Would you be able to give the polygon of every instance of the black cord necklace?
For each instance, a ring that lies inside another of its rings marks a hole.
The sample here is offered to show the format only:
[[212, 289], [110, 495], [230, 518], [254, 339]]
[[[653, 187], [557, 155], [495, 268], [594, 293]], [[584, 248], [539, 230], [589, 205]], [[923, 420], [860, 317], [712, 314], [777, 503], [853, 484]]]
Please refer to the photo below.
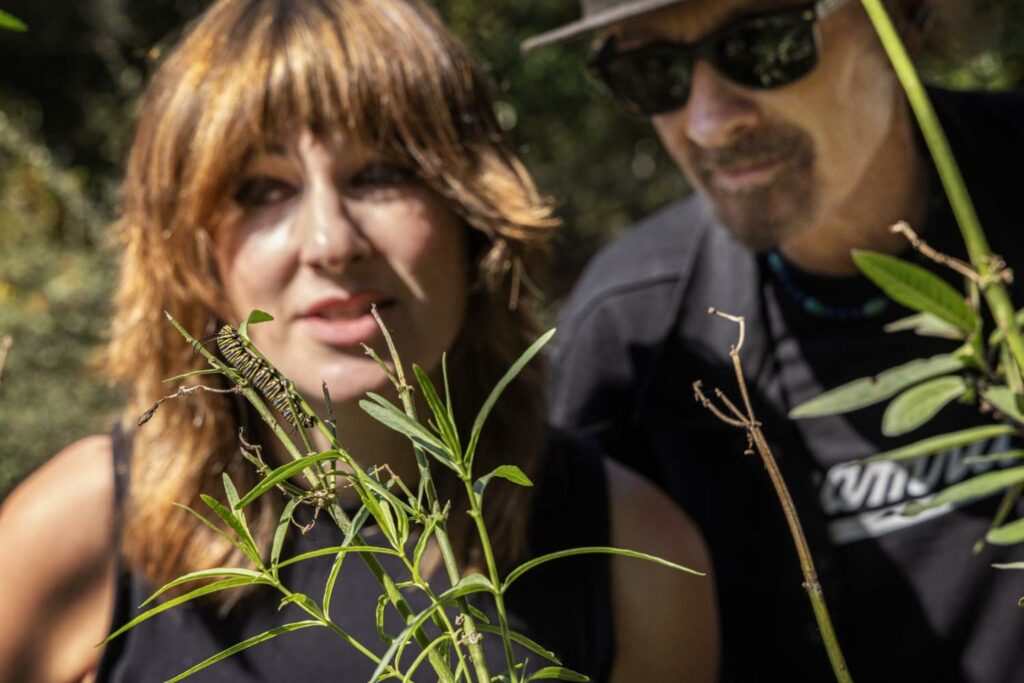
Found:
[[772, 248], [766, 254], [766, 262], [774, 277], [790, 299], [799, 305], [807, 314], [818, 317], [844, 320], [865, 319], [879, 316], [888, 309], [890, 300], [883, 295], [873, 297], [859, 305], [836, 305], [828, 303], [806, 292], [798, 285], [780, 253]]

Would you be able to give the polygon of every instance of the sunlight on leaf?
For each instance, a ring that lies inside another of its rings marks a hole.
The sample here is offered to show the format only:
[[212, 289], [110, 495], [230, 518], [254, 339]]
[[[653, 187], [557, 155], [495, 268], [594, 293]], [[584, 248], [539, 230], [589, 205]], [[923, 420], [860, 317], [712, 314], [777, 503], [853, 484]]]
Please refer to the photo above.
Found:
[[925, 359], [918, 359], [884, 371], [875, 376], [858, 379], [824, 393], [794, 408], [789, 414], [790, 419], [801, 419], [848, 412], [872, 405], [895, 395], [904, 389], [927, 379], [959, 370], [964, 367], [963, 361], [952, 354], [944, 354]]
[[882, 432], [885, 436], [894, 437], [913, 431], [930, 420], [946, 405], [964, 395], [968, 391], [969, 385], [961, 376], [948, 376], [931, 380], [906, 390], [890, 403], [883, 416]]

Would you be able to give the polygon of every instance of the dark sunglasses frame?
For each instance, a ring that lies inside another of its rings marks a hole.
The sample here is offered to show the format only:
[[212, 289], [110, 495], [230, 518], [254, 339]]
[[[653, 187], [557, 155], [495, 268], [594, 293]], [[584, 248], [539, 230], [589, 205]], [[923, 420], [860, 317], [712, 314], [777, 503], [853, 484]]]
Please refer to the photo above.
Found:
[[[630, 111], [645, 116], [666, 113], [684, 107], [690, 96], [690, 84], [686, 83], [685, 90], [677, 95], [667, 92], [654, 97], [647, 97], [645, 103], [631, 97], [617, 86], [618, 81], [613, 71], [616, 64], [626, 60], [640, 59], [658, 53], [670, 55], [677, 66], [682, 61], [691, 77], [697, 59], [704, 59], [728, 80], [750, 89], [773, 89], [793, 83], [807, 75], [816, 67], [822, 48], [817, 23], [848, 0], [819, 0], [812, 3], [743, 15], [716, 30], [694, 43], [684, 43], [673, 41], [656, 41], [633, 49], [622, 51], [617, 50], [614, 36], [608, 39], [588, 61], [587, 66], [593, 76], [605, 84], [615, 97]], [[740, 30], [767, 20], [791, 17], [793, 28], [802, 28], [810, 31], [813, 54], [808, 62], [797, 67], [791, 73], [779, 72], [767, 77], [752, 70], [749, 78], [743, 79], [730, 72], [727, 61], [721, 57], [720, 47]]]

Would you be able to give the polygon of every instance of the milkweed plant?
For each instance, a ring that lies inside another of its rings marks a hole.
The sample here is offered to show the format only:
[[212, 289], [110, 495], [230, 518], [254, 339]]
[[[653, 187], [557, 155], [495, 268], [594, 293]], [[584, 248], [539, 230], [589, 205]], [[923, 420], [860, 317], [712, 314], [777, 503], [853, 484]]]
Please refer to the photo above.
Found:
[[[252, 586], [271, 586], [281, 593], [283, 604], [296, 604], [309, 618], [285, 623], [224, 649], [166, 682], [176, 682], [239, 652], [291, 631], [325, 627], [376, 664], [369, 683], [391, 679], [408, 681], [425, 662], [444, 683], [505, 681], [516, 683], [545, 679], [585, 682], [589, 677], [563, 667], [556, 654], [509, 627], [504, 598], [511, 585], [536, 567], [555, 560], [581, 554], [616, 554], [649, 561], [692, 574], [700, 573], [645, 553], [608, 547], [573, 548], [533, 558], [503, 575], [499, 572], [482, 512], [488, 483], [497, 477], [521, 486], [533, 486], [526, 474], [516, 465], [503, 465], [481, 476], [474, 472], [474, 457], [486, 420], [504, 390], [553, 335], [553, 329], [534, 342], [502, 377], [484, 402], [468, 435], [457, 432], [448, 385], [446, 361], [442, 359], [443, 394], [420, 366], [412, 365], [416, 388], [431, 411], [426, 425], [418, 419], [407, 375], [390, 336], [378, 317], [392, 359], [391, 367], [367, 347], [397, 390], [402, 408], [372, 392], [359, 404], [369, 415], [409, 439], [420, 473], [414, 491], [385, 467], [364, 468], [339, 442], [331, 402], [324, 387], [328, 415], [321, 417], [250, 341], [248, 327], [272, 319], [269, 314], [254, 310], [237, 330], [225, 325], [215, 337], [221, 355], [213, 353], [168, 315], [171, 323], [212, 367], [170, 379], [177, 381], [199, 374], [224, 376], [252, 405], [294, 459], [273, 470], [244, 443], [242, 453], [264, 476], [251, 491], [238, 492], [227, 473], [222, 476], [227, 505], [206, 494], [201, 498], [210, 510], [207, 514], [185, 507], [205, 524], [226, 535], [251, 563], [251, 567], [226, 566], [188, 573], [162, 586], [142, 605], [149, 608], [108, 636], [105, 643], [164, 611], [217, 592]], [[375, 616], [378, 635], [387, 646], [382, 656], [341, 628], [330, 616], [331, 600], [343, 561], [353, 554], [366, 564], [381, 590]], [[464, 487], [487, 571], [464, 574], [457, 564], [448, 533], [449, 502], [438, 498], [431, 472], [438, 465], [454, 472]], [[339, 545], [282, 558], [285, 537], [297, 508], [305, 503], [325, 511], [344, 537]], [[246, 508], [261, 496], [282, 494], [288, 498], [269, 548], [259, 548], [246, 522]], [[293, 591], [283, 583], [280, 568], [324, 556], [335, 557], [320, 598]], [[441, 551], [448, 588], [438, 593], [421, 571], [421, 561], [431, 540]], [[480, 643], [483, 637], [500, 638], [505, 661], [493, 675]], [[346, 485], [357, 493], [362, 506], [351, 516], [338, 503], [337, 490]], [[383, 621], [387, 604], [399, 613], [405, 626], [396, 636], [386, 635]], [[400, 559], [404, 575], [390, 576], [378, 558], [386, 555]], [[491, 601], [497, 624], [467, 599], [471, 594]], [[328, 450], [316, 453], [308, 432], [317, 429], [331, 444]], [[406, 598], [407, 591], [421, 592], [429, 606], [415, 612]], [[368, 543], [362, 530], [376, 526], [384, 543]], [[516, 651], [533, 656], [540, 666], [516, 659]], [[160, 403], [139, 420], [143, 424]]]

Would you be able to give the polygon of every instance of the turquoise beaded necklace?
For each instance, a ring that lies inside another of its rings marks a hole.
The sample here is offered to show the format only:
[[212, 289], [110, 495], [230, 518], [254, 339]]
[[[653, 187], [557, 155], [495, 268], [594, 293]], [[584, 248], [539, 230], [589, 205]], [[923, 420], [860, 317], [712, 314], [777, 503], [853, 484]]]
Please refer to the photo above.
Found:
[[827, 303], [807, 293], [796, 284], [781, 254], [773, 248], [766, 253], [766, 261], [776, 280], [791, 299], [799, 305], [807, 314], [819, 317], [845, 320], [862, 319], [877, 317], [887, 310], [890, 300], [882, 295], [870, 298], [861, 305], [835, 305]]

